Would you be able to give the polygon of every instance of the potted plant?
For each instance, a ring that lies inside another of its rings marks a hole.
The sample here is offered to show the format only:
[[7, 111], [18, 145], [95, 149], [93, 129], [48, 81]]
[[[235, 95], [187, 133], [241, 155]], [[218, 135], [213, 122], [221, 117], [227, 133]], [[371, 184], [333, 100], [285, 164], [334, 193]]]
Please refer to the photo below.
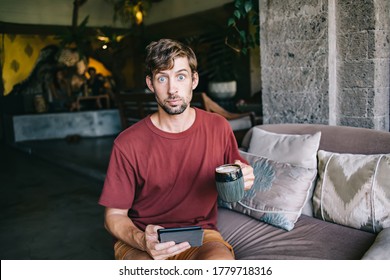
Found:
[[239, 76], [238, 70], [243, 61], [243, 57], [249, 53], [249, 49], [259, 45], [259, 24], [258, 1], [254, 0], [235, 0], [232, 13], [227, 22], [227, 32], [221, 36], [217, 38], [218, 42], [211, 41], [212, 46], [207, 55], [208, 79], [209, 77], [208, 91], [211, 96], [217, 99], [231, 99], [236, 95], [237, 87], [237, 80]]
[[234, 62], [236, 54], [224, 45], [217, 47], [212, 51], [208, 55], [209, 68], [208, 79], [209, 77], [208, 90], [208, 94], [212, 97], [216, 99], [229, 99], [233, 98], [236, 94], [237, 90], [237, 75], [234, 70]]

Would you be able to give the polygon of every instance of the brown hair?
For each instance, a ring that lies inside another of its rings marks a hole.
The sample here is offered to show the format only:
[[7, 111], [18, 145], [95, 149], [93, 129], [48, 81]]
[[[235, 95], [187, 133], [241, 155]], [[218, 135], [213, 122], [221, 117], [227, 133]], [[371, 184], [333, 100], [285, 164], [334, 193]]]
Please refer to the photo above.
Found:
[[156, 42], [151, 42], [146, 48], [147, 53], [145, 61], [146, 67], [146, 75], [152, 77], [157, 72], [163, 70], [172, 69], [174, 65], [174, 59], [177, 57], [187, 57], [189, 62], [192, 73], [197, 72], [197, 59], [195, 54], [191, 48], [187, 46], [180, 42], [170, 39], [161, 39]]

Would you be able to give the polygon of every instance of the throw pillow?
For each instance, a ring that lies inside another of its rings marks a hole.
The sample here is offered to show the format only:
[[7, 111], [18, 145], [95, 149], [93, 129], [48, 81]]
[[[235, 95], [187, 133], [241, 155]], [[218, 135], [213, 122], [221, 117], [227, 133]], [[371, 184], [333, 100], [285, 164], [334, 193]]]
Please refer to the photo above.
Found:
[[390, 154], [367, 155], [355, 154], [342, 154], [329, 152], [321, 150], [317, 153], [319, 162], [318, 167], [319, 176], [313, 197], [314, 215], [324, 220], [375, 233], [390, 226]]
[[288, 231], [292, 230], [301, 213], [303, 206], [308, 198], [311, 185], [317, 174], [317, 169], [297, 166], [287, 163], [282, 163], [240, 151], [241, 155], [250, 163], [254, 170], [255, 178], [254, 184], [250, 190], [246, 191], [243, 199], [239, 202], [229, 203], [219, 200], [219, 205], [242, 213]]
[[[318, 132], [312, 135], [310, 134], [299, 135], [289, 134], [281, 134], [268, 132], [257, 127], [254, 127], [248, 151], [250, 153], [265, 157], [272, 160], [284, 163], [288, 163], [308, 168], [317, 168], [317, 152], [320, 144], [321, 132]], [[302, 213], [309, 216], [313, 216], [312, 196], [311, 194], [309, 199], [308, 199], [302, 211]], [[312, 195], [314, 188], [314, 180], [313, 185], [310, 190]]]
[[253, 127], [253, 132], [249, 146], [248, 151], [250, 153], [269, 158], [269, 159], [281, 162], [288, 163], [308, 168], [317, 168], [317, 153], [321, 136], [321, 132], [318, 132], [312, 135], [310, 134], [299, 135], [281, 134], [268, 132], [257, 127]]

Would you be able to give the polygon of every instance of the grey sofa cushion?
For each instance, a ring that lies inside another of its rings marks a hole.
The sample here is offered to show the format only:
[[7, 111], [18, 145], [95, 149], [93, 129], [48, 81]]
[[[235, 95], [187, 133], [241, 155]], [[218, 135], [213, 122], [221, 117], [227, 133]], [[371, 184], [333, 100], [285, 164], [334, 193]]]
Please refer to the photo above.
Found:
[[390, 260], [390, 228], [386, 228], [381, 231], [376, 238], [374, 243], [364, 255], [362, 259], [367, 260]]
[[[371, 154], [390, 153], [390, 133], [372, 129], [342, 126], [337, 126], [314, 124], [267, 124], [255, 126], [257, 127], [270, 132], [288, 134], [313, 134], [321, 130], [321, 137], [319, 149], [333, 152], [359, 154]], [[245, 151], [247, 151], [254, 128], [252, 128], [245, 136], [240, 147]]]
[[303, 215], [298, 219], [293, 230], [288, 232], [231, 210], [220, 208], [218, 218], [218, 228], [223, 236], [233, 247], [235, 251], [236, 259], [250, 259], [254, 260], [267, 259], [271, 260], [284, 259], [295, 259], [299, 260], [310, 259], [317, 259], [321, 260], [332, 259], [338, 260], [351, 259], [361, 259], [363, 255], [370, 247], [374, 241], [376, 236], [375, 234], [327, 222], [311, 217]]

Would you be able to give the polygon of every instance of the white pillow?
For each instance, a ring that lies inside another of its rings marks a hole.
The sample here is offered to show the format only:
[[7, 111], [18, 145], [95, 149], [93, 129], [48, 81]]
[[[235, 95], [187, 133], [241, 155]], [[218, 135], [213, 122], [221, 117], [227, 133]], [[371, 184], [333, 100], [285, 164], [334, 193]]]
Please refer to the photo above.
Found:
[[318, 132], [312, 135], [310, 134], [299, 135], [285, 134], [279, 134], [265, 131], [257, 127], [254, 127], [248, 151], [248, 153], [255, 154], [279, 162], [288, 163], [307, 168], [317, 168], [317, 153], [321, 136], [321, 132]]

